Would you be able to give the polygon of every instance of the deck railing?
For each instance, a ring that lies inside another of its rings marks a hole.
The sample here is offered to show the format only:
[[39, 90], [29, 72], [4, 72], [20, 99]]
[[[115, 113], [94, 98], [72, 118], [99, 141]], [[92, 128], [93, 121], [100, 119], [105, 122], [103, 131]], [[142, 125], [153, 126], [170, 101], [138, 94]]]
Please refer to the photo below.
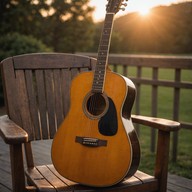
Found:
[[[146, 101], [141, 95], [142, 93], [142, 86], [150, 86], [151, 94], [151, 105], [148, 110], [150, 115], [154, 117], [158, 115], [158, 104], [159, 91], [160, 87], [165, 87], [173, 91], [172, 98], [168, 98], [172, 103], [172, 110], [168, 117], [181, 123], [181, 129], [187, 129], [192, 130], [192, 115], [189, 121], [190, 122], [183, 121], [180, 117], [181, 100], [182, 100], [181, 94], [183, 90], [187, 90], [192, 98], [192, 56], [163, 56], [141, 55], [130, 55], [110, 54], [108, 62], [113, 71], [119, 72], [123, 75], [129, 77], [133, 81], [136, 86], [137, 90], [137, 95], [135, 103], [135, 114], [147, 115], [145, 114], [141, 114], [141, 103]], [[178, 133], [175, 133], [172, 138], [173, 138], [172, 145], [172, 160], [176, 162], [177, 155], [178, 137]], [[154, 128], [151, 131], [151, 151], [154, 152], [155, 148], [156, 138], [156, 134]], [[166, 79], [160, 77], [159, 73], [164, 73], [169, 74], [170, 70], [170, 76], [174, 77]], [[143, 75], [143, 70], [151, 70], [151, 74], [150, 78]], [[188, 109], [190, 105], [190, 114], [185, 114], [188, 115], [192, 114], [192, 103], [188, 103]], [[86, 55], [97, 57], [97, 54], [91, 53], [86, 53]], [[188, 78], [183, 77], [183, 71], [187, 72]], [[133, 67], [135, 72], [134, 74], [129, 74], [130, 71], [133, 71]], [[139, 131], [139, 128], [136, 129]]]

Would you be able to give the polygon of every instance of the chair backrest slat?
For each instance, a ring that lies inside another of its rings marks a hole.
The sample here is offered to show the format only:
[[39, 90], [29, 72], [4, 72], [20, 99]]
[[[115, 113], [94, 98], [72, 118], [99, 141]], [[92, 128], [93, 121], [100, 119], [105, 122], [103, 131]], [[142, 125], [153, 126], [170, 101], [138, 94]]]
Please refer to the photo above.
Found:
[[70, 97], [70, 87], [71, 83], [70, 79], [72, 78], [71, 75], [67, 69], [63, 69], [62, 72], [61, 77], [62, 83], [61, 87], [62, 95], [62, 100], [66, 102], [63, 102], [64, 115], [65, 117], [69, 109]]
[[86, 68], [90, 69], [90, 62], [95, 64], [95, 61], [92, 62], [88, 57], [84, 56], [71, 54], [59, 53], [54, 53], [40, 54], [36, 53], [38, 54], [28, 54], [20, 56], [17, 56], [13, 57], [14, 61], [14, 68], [17, 69], [60, 69], [67, 68], [65, 69], [76, 68]]
[[15, 95], [15, 100], [17, 100], [18, 110], [18, 115], [19, 115], [21, 120], [20, 125], [21, 127], [25, 127], [29, 135], [29, 139], [30, 141], [33, 137], [33, 125], [31, 117], [29, 101], [28, 93], [27, 93], [25, 77], [24, 70], [17, 70], [15, 71], [16, 79], [16, 83], [17, 89]]
[[[49, 134], [52, 139], [57, 129], [55, 111], [55, 96], [56, 92], [54, 90], [54, 84], [53, 71], [51, 70], [46, 70], [45, 73], [45, 79], [46, 95], [47, 111], [48, 119], [49, 123], [48, 121], [49, 128], [48, 126], [49, 132]], [[61, 99], [60, 97], [59, 99]]]
[[42, 70], [37, 70], [35, 71], [35, 75], [37, 90], [37, 103], [39, 111], [39, 116], [41, 128], [42, 138], [45, 139], [49, 137], [47, 122], [47, 116], [46, 99], [45, 85], [44, 78], [44, 71]]
[[41, 139], [41, 132], [39, 118], [39, 111], [37, 103], [37, 96], [36, 89], [36, 85], [34, 81], [34, 74], [32, 70], [26, 70], [25, 73], [26, 85], [28, 94], [30, 109], [31, 118], [34, 125], [34, 138], [39, 139]]
[[69, 110], [70, 104], [70, 88], [72, 79], [82, 71], [93, 70], [96, 60], [92, 58], [88, 57], [70, 54], [51, 54], [31, 54], [18, 56], [6, 59], [1, 64], [4, 83], [6, 105], [9, 117], [28, 132], [29, 140], [47, 139], [52, 138]]
[[16, 80], [14, 68], [12, 59], [7, 59], [2, 63], [5, 65], [1, 65], [2, 77], [4, 79], [3, 83], [4, 83], [3, 87], [4, 89], [4, 93], [6, 93], [6, 97], [5, 102], [6, 106], [7, 114], [12, 117], [12, 120], [16, 122], [18, 124], [21, 122], [17, 112], [18, 104], [15, 97], [17, 96], [12, 93], [16, 93]]
[[56, 94], [55, 95], [55, 113], [57, 114], [56, 118], [56, 122], [57, 126], [60, 125], [63, 120], [64, 117], [63, 102], [64, 101], [62, 97], [62, 90], [61, 88], [62, 84], [61, 77], [61, 73], [62, 73], [60, 69], [57, 69], [53, 71], [54, 86], [54, 90]]

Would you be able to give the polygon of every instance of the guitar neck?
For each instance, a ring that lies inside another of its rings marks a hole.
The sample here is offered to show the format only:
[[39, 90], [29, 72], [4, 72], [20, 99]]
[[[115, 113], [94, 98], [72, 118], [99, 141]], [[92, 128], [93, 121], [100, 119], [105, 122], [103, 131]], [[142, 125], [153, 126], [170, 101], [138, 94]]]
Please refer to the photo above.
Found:
[[95, 93], [103, 93], [106, 70], [108, 62], [108, 58], [110, 43], [112, 30], [113, 26], [114, 16], [116, 14], [112, 13], [107, 13], [105, 18], [104, 25], [100, 41], [98, 52], [97, 62], [94, 74], [94, 77], [92, 87], [92, 92]]

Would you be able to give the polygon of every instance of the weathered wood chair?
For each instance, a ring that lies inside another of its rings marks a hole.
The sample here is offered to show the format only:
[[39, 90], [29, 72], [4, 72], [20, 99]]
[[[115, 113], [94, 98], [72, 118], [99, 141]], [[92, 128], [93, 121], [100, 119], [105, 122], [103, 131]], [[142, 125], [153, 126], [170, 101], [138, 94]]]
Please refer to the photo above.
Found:
[[[32, 152], [31, 143], [35, 140], [49, 139], [53, 138], [58, 126], [63, 120], [69, 108], [69, 91], [71, 81], [75, 75], [82, 71], [93, 70], [95, 62], [95, 59], [83, 56], [68, 54], [29, 54], [8, 58], [1, 62], [2, 75], [7, 113], [7, 115], [0, 117], [0, 134], [6, 143], [10, 145], [10, 151], [13, 192], [36, 191], [46, 192], [51, 191], [77, 191], [81, 192], [88, 191], [119, 191], [136, 192], [153, 191], [166, 192], [168, 163], [170, 131], [175, 131], [179, 129], [179, 123], [163, 119], [140, 116], [132, 116], [132, 122], [141, 124], [158, 129], [158, 140], [156, 158], [156, 162], [153, 177], [138, 170], [133, 176], [114, 186], [106, 188], [98, 189], [83, 186], [72, 182], [60, 176], [56, 171], [52, 165], [35, 166]], [[22, 148], [24, 145], [27, 165], [25, 170]]]

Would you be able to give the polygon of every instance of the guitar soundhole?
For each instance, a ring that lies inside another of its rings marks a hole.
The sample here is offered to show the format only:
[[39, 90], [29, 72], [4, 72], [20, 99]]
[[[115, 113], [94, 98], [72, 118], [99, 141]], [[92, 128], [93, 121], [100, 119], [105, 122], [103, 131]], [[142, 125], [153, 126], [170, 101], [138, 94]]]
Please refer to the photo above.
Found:
[[91, 93], [87, 95], [85, 99], [84, 106], [84, 110], [86, 114], [89, 118], [94, 118], [92, 119], [99, 118], [105, 114], [108, 108], [108, 99], [106, 95], [99, 93]]

